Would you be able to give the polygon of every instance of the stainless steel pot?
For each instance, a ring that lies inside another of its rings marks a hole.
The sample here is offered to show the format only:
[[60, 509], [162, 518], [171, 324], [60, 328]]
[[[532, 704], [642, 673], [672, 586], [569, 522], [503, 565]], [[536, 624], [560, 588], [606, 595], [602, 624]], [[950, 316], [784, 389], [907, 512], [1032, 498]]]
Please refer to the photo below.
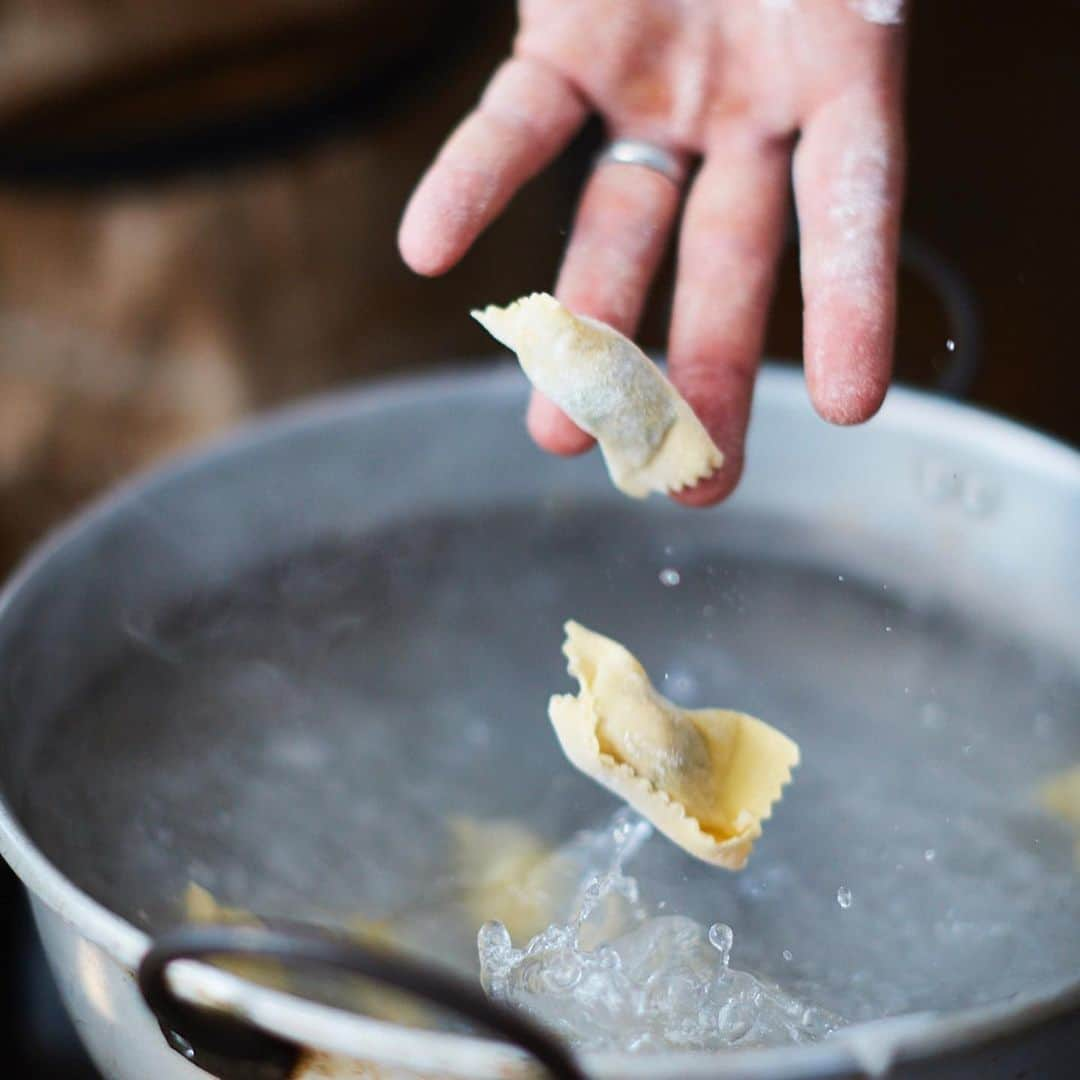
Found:
[[[991, 625], [1031, 655], [1054, 657], [1055, 692], [1074, 740], [1080, 667], [1080, 455], [1008, 422], [907, 390], [894, 390], [881, 416], [860, 430], [831, 429], [813, 416], [797, 373], [772, 367], [760, 380], [746, 478], [733, 502], [713, 513], [691, 513], [658, 501], [633, 506], [613, 493], [596, 456], [568, 462], [539, 455], [521, 433], [524, 381], [511, 369], [402, 381], [293, 409], [123, 488], [41, 546], [12, 581], [0, 602], [0, 850], [24, 882], [60, 989], [88, 1048], [106, 1075], [131, 1079], [204, 1076], [191, 1059], [224, 1076], [428, 1075], [474, 1077], [527, 1075], [535, 1067], [521, 1048], [471, 1035], [405, 1029], [259, 986], [186, 957], [227, 946], [275, 949], [275, 940], [164, 938], [146, 965], [147, 948], [176, 919], [175, 898], [194, 862], [223, 873], [240, 864], [278, 909], [313, 890], [372, 889], [380, 855], [362, 853], [377, 841], [340, 817], [351, 804], [347, 743], [365, 704], [299, 700], [287, 678], [251, 697], [251, 686], [218, 685], [210, 654], [195, 679], [183, 643], [192, 626], [230, 638], [235, 620], [293, 605], [284, 648], [322, 663], [345, 633], [360, 692], [418, 718], [450, 686], [455, 708], [498, 710], [510, 783], [525, 800], [560, 767], [544, 725], [519, 702], [543, 702], [559, 678], [558, 621], [612, 612], [677, 637], [699, 610], [688, 588], [677, 610], [614, 566], [703, 553], [711, 559], [752, 557], [761, 579], [747, 577], [744, 668], [730, 677], [745, 696], [792, 665], [819, 687], [816, 711], [872, 699], [888, 676], [889, 651], [849, 654], [862, 628], [838, 625], [826, 588], [798, 595], [799, 573], [883, 582], [913, 610], [946, 609], [960, 620], [935, 636], [916, 618], [908, 654], [934, 655], [937, 680], [956, 672], [956, 694], [988, 716], [1008, 707], [990, 673], [972, 668], [961, 628]], [[840, 1077], [892, 1070], [892, 1076], [1070, 1076], [1080, 1051], [1080, 981], [1074, 977], [1021, 987], [1009, 999], [859, 1025], [820, 1045], [722, 1054], [584, 1055], [579, 1065], [593, 1077]], [[144, 1003], [136, 977], [141, 962], [144, 987], [167, 1020], [199, 1022], [171, 996], [206, 1007], [234, 1037], [239, 1027], [262, 1038], [205, 1041], [163, 1029]], [[295, 740], [272, 768], [257, 752], [287, 713], [334, 754], [308, 761], [312, 744]], [[324, 625], [337, 588], [365, 573], [364, 602], [348, 608], [363, 626]], [[417, 718], [415, 773], [400, 776], [402, 798], [425, 783], [439, 759], [424, 755], [424, 722]], [[117, 698], [100, 689], [134, 655], [150, 666]], [[565, 798], [567, 825], [593, 795], [586, 785]], [[326, 881], [327, 857], [347, 865], [355, 853], [356, 874]], [[756, 596], [776, 601], [762, 625], [752, 622]], [[558, 1070], [557, 1050], [541, 1038], [533, 1047]], [[365, 552], [362, 570], [334, 571], [356, 551]], [[489, 1015], [489, 1024], [528, 1044], [531, 1025], [512, 1033]], [[259, 638], [259, 618], [243, 625], [243, 640]], [[813, 607], [813, 628], [799, 624], [800, 608]], [[183, 707], [168, 704], [183, 684]]]

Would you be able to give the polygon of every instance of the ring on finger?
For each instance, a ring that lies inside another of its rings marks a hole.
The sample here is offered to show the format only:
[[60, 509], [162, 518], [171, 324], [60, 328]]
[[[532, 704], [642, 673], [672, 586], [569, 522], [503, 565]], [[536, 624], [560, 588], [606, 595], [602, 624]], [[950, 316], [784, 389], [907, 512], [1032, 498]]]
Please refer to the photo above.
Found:
[[627, 164], [640, 166], [652, 170], [668, 179], [678, 187], [683, 186], [688, 170], [687, 164], [684, 157], [656, 144], [644, 140], [628, 138], [617, 138], [610, 141], [595, 158], [594, 167], [609, 164]]

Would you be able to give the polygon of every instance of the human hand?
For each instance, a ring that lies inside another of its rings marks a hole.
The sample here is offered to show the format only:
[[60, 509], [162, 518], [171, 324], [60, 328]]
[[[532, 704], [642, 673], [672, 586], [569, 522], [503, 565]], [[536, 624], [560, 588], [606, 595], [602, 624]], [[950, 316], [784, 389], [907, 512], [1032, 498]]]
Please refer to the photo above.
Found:
[[[732, 492], [740, 476], [752, 394], [781, 245], [791, 169], [801, 236], [805, 376], [814, 407], [829, 422], [853, 425], [871, 418], [884, 398], [891, 371], [904, 154], [902, 132], [904, 31], [888, 17], [902, 5], [891, 0], [522, 0], [514, 54], [494, 75], [478, 107], [453, 133], [413, 195], [401, 225], [399, 245], [407, 265], [421, 274], [438, 275], [454, 265], [521, 186], [559, 154], [593, 109], [605, 117], [611, 136], [647, 140], [689, 161], [703, 159], [682, 207], [675, 293], [668, 352], [670, 375], [726, 456], [720, 472], [674, 497], [691, 506], [713, 504]], [[603, 164], [587, 180], [555, 292], [567, 306], [632, 335], [683, 200], [673, 180], [641, 165]], [[557, 454], [579, 454], [593, 442], [550, 402], [534, 392], [527, 427], [539, 445]]]

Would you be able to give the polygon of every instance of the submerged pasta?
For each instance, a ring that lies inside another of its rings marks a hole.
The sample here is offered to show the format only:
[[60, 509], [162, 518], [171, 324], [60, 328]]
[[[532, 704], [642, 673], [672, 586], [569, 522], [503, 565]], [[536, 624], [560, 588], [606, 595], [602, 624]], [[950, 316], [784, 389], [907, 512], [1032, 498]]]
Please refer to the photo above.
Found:
[[[407, 994], [374, 984], [370, 985], [347, 983], [338, 991], [343, 1004], [374, 1018], [418, 1028], [434, 1026], [434, 1016]], [[222, 904], [206, 889], [193, 882], [189, 882], [184, 893], [183, 904], [185, 918], [191, 923], [261, 926], [263, 922], [247, 910]], [[216, 962], [224, 969], [238, 976], [271, 988], [287, 992], [297, 989], [281, 964], [274, 960], [253, 958], [225, 958]], [[355, 916], [348, 920], [348, 932], [356, 941], [382, 948], [400, 947], [402, 943], [388, 920], [374, 920], [361, 916]]]
[[580, 683], [578, 695], [553, 695], [548, 712], [563, 750], [573, 765], [625, 800], [669, 838], [701, 860], [731, 869], [743, 867], [754, 844], [800, 757], [795, 742], [763, 722], [746, 714], [720, 709], [683, 709], [658, 694], [640, 663], [621, 645], [572, 621], [567, 623], [564, 648], [570, 674]]
[[[261, 926], [261, 922], [252, 914], [242, 909], [221, 904], [208, 890], [194, 882], [189, 882], [184, 893], [183, 905], [186, 921], [202, 924], [218, 924], [248, 926]], [[277, 961], [254, 958], [228, 958], [220, 961], [220, 966], [236, 975], [275, 989], [284, 990], [288, 988], [288, 981], [283, 967]]]
[[1071, 827], [1074, 832], [1074, 857], [1076, 866], [1080, 870], [1080, 763], [1055, 774], [1042, 783], [1038, 793], [1039, 801], [1044, 809]]
[[490, 920], [500, 921], [515, 939], [528, 940], [553, 921], [565, 903], [572, 868], [567, 865], [568, 860], [545, 844], [538, 835], [520, 823], [507, 820], [481, 820], [462, 815], [448, 820], [457, 874], [467, 885], [462, 901], [468, 915], [477, 926]]
[[653, 492], [673, 492], [692, 486], [721, 467], [724, 458], [693, 411], [650, 359], [633, 342], [604, 323], [572, 313], [551, 296], [540, 293], [521, 298], [503, 309], [493, 305], [472, 314], [495, 338], [513, 350], [530, 381], [565, 412], [579, 427], [597, 439], [613, 483], [627, 495], [642, 498]]

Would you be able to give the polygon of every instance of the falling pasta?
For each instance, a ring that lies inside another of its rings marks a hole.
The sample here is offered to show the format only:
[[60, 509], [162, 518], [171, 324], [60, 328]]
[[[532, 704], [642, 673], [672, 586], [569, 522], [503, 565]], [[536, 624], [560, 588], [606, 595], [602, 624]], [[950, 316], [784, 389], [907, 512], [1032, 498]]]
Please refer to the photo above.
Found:
[[621, 645], [572, 621], [567, 623], [564, 648], [570, 674], [580, 683], [578, 695], [553, 695], [548, 711], [563, 751], [577, 768], [625, 800], [670, 839], [701, 860], [730, 869], [741, 869], [800, 757], [798, 747], [791, 739], [753, 716], [721, 709], [682, 709], [657, 693], [640, 663]]
[[654, 363], [633, 342], [604, 323], [572, 313], [550, 295], [538, 293], [519, 299], [505, 308], [493, 306], [471, 313], [495, 338], [513, 350], [532, 384], [562, 409], [579, 427], [597, 439], [613, 483], [627, 495], [642, 498], [653, 492], [676, 492], [694, 485], [722, 466], [723, 456], [696, 415]]

